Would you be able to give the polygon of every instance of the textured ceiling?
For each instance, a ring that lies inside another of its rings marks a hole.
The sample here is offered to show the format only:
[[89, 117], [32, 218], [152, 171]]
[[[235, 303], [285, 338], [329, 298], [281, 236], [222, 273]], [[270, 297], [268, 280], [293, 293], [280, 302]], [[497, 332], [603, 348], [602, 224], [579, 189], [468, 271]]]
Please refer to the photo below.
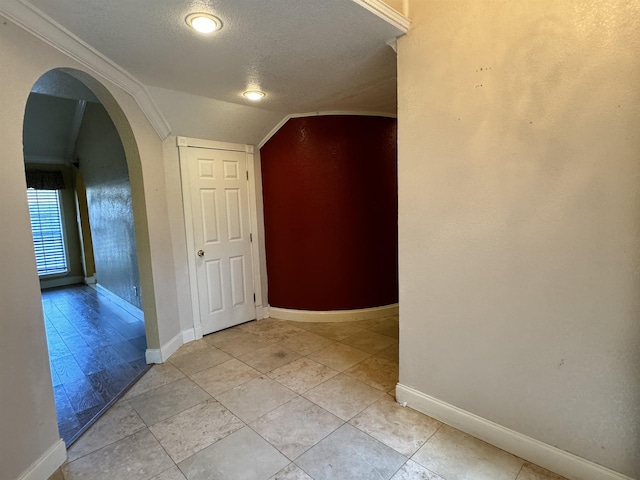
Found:
[[[396, 113], [396, 54], [385, 44], [403, 32], [351, 0], [157, 0], [147, 2], [127, 0], [30, 0], [34, 6], [136, 77], [145, 84], [235, 103], [248, 104], [271, 110], [290, 113], [323, 110], [351, 110]], [[188, 28], [184, 20], [187, 13], [201, 11], [217, 15], [224, 23], [224, 29], [210, 36], [201, 36]], [[262, 89], [268, 96], [258, 104], [251, 103], [240, 95], [248, 88]]]

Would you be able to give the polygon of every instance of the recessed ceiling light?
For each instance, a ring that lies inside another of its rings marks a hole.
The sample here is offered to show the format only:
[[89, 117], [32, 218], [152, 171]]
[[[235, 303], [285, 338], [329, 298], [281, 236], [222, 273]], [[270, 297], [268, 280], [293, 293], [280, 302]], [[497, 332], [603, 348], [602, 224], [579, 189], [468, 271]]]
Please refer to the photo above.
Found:
[[261, 100], [265, 95], [265, 93], [260, 91], [254, 90], [250, 91], [244, 91], [243, 96], [250, 100], [255, 101]]
[[201, 33], [211, 33], [218, 30], [222, 28], [222, 21], [218, 18], [212, 15], [205, 13], [192, 13], [186, 17], [186, 23], [191, 27], [197, 31]]

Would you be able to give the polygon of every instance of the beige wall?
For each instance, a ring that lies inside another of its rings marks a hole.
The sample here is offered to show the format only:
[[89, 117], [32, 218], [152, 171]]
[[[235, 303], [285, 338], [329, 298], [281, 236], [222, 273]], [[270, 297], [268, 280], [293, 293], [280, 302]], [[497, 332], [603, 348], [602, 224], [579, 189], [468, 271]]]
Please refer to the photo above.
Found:
[[[2, 170], [0, 177], [0, 222], [5, 226], [0, 235], [0, 264], [2, 268], [0, 291], [2, 333], [0, 340], [0, 432], [20, 432], [20, 435], [0, 435], [0, 463], [3, 467], [3, 478], [12, 479], [17, 477], [58, 440], [58, 435], [42, 314], [39, 298], [39, 286], [29, 225], [22, 147], [22, 121], [30, 86], [42, 72], [38, 72], [10, 46], [25, 40], [16, 28], [9, 24], [0, 26], [0, 62], [7, 67], [0, 70], [0, 83], [3, 87], [3, 107], [0, 112], [0, 139], [3, 145]], [[27, 42], [26, 49], [35, 42]]]
[[[29, 225], [22, 148], [22, 134], [24, 110], [31, 87], [41, 75], [52, 68], [63, 67], [82, 69], [79, 65], [9, 22], [2, 21], [0, 25], [0, 78], [2, 105], [0, 112], [0, 142], [3, 146], [2, 171], [0, 178], [0, 223], [6, 226], [0, 233], [0, 263], [3, 272], [0, 278], [0, 297], [2, 334], [0, 338], [0, 432], [20, 432], [14, 435], [0, 435], [0, 452], [1, 478], [13, 479], [20, 475], [57, 441], [58, 436], [37, 277]], [[140, 160], [129, 165], [144, 299], [150, 348], [165, 343], [179, 332], [173, 259], [165, 253], [172, 251], [165, 192], [162, 144], [143, 114], [129, 95], [103, 80], [107, 88], [98, 95], [117, 125], [121, 125], [125, 115], [132, 127], [119, 132], [128, 152], [136, 150]], [[109, 100], [107, 92], [116, 100]], [[135, 181], [139, 187], [134, 191]]]
[[406, 0], [383, 0], [384, 4], [385, 3], [394, 9], [398, 12], [402, 14], [407, 15], [407, 13], [405, 10], [405, 6]]
[[398, 41], [399, 121], [400, 383], [509, 428], [636, 478], [640, 475], [640, 215], [640, 55], [640, 3], [614, 0], [582, 1], [411, 0], [412, 31]]
[[167, 185], [167, 197], [173, 249], [173, 255], [177, 288], [177, 294], [180, 325], [181, 330], [188, 330], [193, 328], [193, 311], [191, 301], [191, 296], [187, 251], [184, 210], [183, 208], [182, 191], [179, 157], [176, 140], [176, 136], [170, 135], [163, 143], [165, 176]]

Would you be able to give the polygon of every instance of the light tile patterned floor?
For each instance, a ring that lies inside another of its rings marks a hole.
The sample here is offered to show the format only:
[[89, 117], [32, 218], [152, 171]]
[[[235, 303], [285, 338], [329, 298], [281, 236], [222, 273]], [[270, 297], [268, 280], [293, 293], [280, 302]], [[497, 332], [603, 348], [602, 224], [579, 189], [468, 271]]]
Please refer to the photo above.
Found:
[[69, 449], [69, 459], [55, 480], [314, 480], [501, 480], [562, 480], [560, 477], [395, 402], [393, 394], [398, 377], [398, 318], [392, 317], [380, 320], [325, 324], [300, 323], [267, 319], [238, 326], [183, 346], [166, 364], [154, 366], [144, 377]]

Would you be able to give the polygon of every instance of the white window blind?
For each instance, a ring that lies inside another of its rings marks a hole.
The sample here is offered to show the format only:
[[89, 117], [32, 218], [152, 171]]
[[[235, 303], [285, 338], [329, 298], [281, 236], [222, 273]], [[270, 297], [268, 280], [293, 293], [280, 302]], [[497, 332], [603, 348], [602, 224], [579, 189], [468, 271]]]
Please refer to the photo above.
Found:
[[37, 190], [29, 188], [27, 193], [35, 251], [37, 268], [39, 276], [46, 275], [67, 273], [67, 262], [62, 223], [59, 194], [57, 190]]

